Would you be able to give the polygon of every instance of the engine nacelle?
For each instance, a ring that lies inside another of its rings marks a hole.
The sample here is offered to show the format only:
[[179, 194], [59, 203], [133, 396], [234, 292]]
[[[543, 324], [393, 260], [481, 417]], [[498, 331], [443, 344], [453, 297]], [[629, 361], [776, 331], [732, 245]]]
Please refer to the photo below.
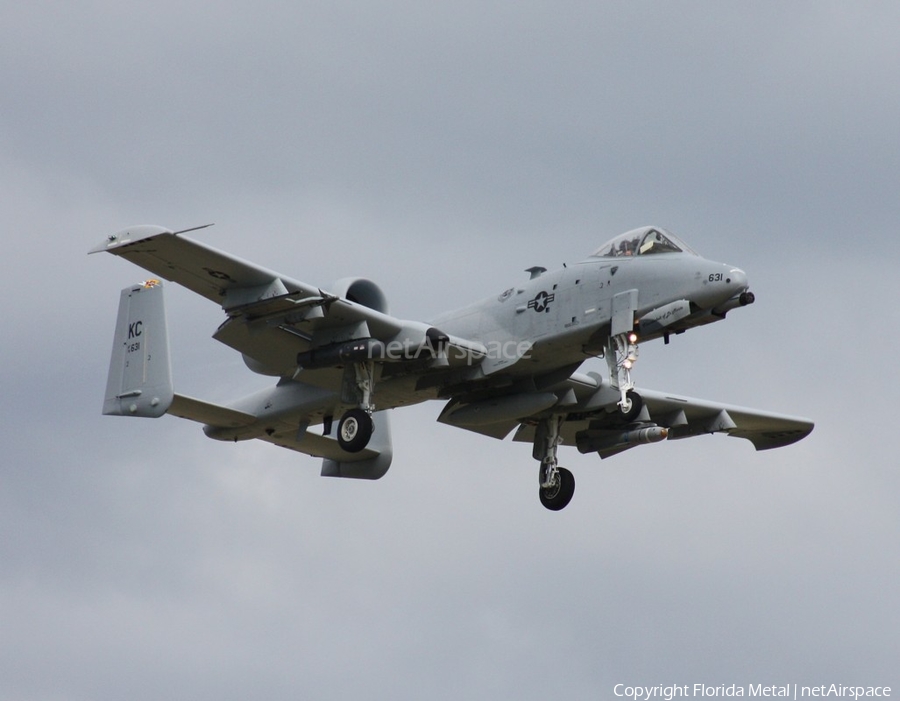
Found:
[[362, 278], [343, 278], [333, 283], [328, 289], [329, 293], [356, 303], [385, 314], [389, 313], [387, 298], [379, 286], [370, 280]]
[[[430, 359], [441, 353], [449, 342], [449, 337], [437, 329], [421, 322], [405, 321], [397, 332], [396, 320], [387, 325], [392, 327], [390, 336], [381, 335], [373, 326], [373, 336], [353, 339], [327, 344], [298, 353], [297, 362], [299, 366], [308, 369], [335, 367], [374, 360], [385, 362], [399, 362], [423, 358]], [[344, 278], [333, 283], [327, 292], [386, 315], [389, 313], [386, 295], [374, 282], [363, 278]]]

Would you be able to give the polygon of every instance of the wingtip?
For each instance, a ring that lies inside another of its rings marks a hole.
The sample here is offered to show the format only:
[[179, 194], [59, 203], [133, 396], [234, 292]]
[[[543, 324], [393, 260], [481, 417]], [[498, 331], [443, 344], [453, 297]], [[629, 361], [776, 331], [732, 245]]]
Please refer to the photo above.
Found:
[[105, 251], [111, 251], [121, 246], [132, 243], [163, 234], [175, 234], [171, 230], [161, 226], [153, 225], [136, 225], [107, 236], [105, 240], [90, 250], [88, 255]]

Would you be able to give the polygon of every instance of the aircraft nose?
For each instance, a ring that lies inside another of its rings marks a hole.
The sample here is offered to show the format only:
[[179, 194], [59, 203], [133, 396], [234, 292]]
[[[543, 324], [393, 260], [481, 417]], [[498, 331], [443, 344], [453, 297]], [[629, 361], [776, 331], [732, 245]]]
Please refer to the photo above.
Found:
[[712, 263], [700, 277], [701, 285], [696, 291], [691, 301], [704, 308], [719, 308], [730, 300], [735, 299], [747, 291], [749, 285], [747, 275], [742, 269], [723, 263]]
[[738, 268], [733, 268], [729, 271], [727, 280], [729, 284], [739, 291], [743, 291], [749, 288], [747, 274], [742, 270]]

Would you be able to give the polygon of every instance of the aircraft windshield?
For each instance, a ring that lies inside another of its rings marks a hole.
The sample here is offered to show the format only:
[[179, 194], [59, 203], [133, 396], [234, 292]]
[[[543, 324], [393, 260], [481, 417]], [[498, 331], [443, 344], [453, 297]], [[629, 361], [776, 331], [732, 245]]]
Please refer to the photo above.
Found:
[[662, 253], [672, 253], [685, 252], [695, 254], [692, 250], [675, 236], [658, 228], [644, 228], [634, 230], [621, 235], [604, 244], [591, 255], [595, 257], [615, 258]]

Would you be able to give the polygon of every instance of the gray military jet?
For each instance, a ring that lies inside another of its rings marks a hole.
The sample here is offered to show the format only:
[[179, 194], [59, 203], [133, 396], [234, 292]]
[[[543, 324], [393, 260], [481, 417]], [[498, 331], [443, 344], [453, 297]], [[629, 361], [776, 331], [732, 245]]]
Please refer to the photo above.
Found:
[[[167, 413], [202, 423], [207, 437], [231, 441], [259, 439], [323, 459], [321, 475], [376, 480], [387, 472], [393, 455], [387, 410], [436, 398], [447, 402], [438, 421], [500, 439], [515, 431], [514, 440], [533, 443], [533, 456], [539, 463], [539, 501], [550, 510], [564, 509], [574, 495], [573, 473], [557, 464], [558, 445], [568, 444], [605, 458], [642, 444], [714, 433], [749, 439], [758, 451], [789, 445], [807, 436], [815, 426], [811, 420], [635, 388], [631, 372], [638, 355], [638, 342], [661, 338], [724, 319], [729, 311], [753, 303], [745, 272], [735, 267], [704, 259], [674, 235], [656, 226], [636, 229], [610, 240], [581, 262], [550, 272], [540, 266], [527, 269], [530, 277], [492, 297], [424, 323], [392, 317], [383, 291], [369, 279], [342, 278], [325, 290], [268, 270], [184, 236], [162, 227], [142, 225], [112, 235], [90, 253], [105, 251], [127, 259], [158, 276], [178, 283], [222, 306], [226, 317], [212, 337], [240, 352], [251, 371], [278, 378], [275, 386], [223, 407], [173, 392], [162, 283], [154, 279], [123, 289], [121, 295], [103, 414], [154, 417]], [[609, 376], [578, 371], [585, 359], [605, 357]]]

